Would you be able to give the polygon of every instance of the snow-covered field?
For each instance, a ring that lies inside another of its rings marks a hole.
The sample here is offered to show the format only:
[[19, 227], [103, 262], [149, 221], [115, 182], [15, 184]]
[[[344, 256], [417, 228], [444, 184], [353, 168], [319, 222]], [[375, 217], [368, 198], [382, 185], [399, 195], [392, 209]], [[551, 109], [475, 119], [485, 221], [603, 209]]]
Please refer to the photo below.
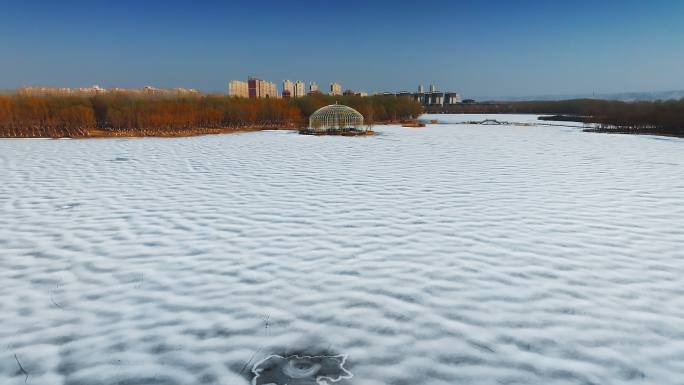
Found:
[[[336, 385], [500, 384], [684, 384], [684, 139], [592, 134], [574, 128], [438, 125], [425, 128], [375, 127], [381, 135], [360, 138], [303, 136], [282, 131], [171, 139], [75, 140], [1, 140], [0, 152], [0, 385], [208, 384], [248, 385], [253, 366], [272, 355], [348, 355], [344, 368], [354, 375]], [[526, 121], [530, 116], [506, 117]]]

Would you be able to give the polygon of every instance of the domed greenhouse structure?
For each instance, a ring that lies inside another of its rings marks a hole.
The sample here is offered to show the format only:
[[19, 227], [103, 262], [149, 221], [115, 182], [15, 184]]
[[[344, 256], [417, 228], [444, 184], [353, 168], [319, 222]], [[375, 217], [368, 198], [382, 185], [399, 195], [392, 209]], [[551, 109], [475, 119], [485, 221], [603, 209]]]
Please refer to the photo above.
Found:
[[301, 132], [305, 134], [322, 135], [330, 134], [331, 135], [362, 135], [373, 134], [369, 127], [364, 125], [364, 119], [361, 113], [350, 107], [338, 104], [333, 104], [321, 108], [315, 111], [309, 118], [309, 127]]

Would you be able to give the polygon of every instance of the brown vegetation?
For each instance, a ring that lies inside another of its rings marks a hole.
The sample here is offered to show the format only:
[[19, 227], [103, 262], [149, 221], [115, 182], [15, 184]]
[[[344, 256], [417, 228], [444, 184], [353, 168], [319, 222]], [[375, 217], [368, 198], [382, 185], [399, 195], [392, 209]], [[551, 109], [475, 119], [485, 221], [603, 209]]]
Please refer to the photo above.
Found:
[[96, 126], [95, 114], [90, 103], [87, 99], [78, 97], [36, 97], [0, 96], [0, 137], [82, 137], [87, 135], [88, 129]]
[[422, 128], [426, 127], [426, 124], [422, 122], [420, 122], [416, 120], [409, 120], [411, 121], [406, 121], [402, 122], [402, 127], [413, 128]]
[[364, 97], [352, 96], [337, 97], [318, 95], [294, 99], [245, 99], [216, 95], [178, 96], [156, 96], [113, 93], [93, 96], [52, 96], [0, 95], [0, 137], [50, 137], [54, 138], [69, 137], [73, 138], [123, 136], [185, 136], [273, 128], [299, 128], [305, 126], [309, 115], [320, 107], [337, 102], [351, 106], [363, 114], [366, 122], [370, 124], [416, 117], [421, 113], [421, 106], [409, 99], [383, 96]]

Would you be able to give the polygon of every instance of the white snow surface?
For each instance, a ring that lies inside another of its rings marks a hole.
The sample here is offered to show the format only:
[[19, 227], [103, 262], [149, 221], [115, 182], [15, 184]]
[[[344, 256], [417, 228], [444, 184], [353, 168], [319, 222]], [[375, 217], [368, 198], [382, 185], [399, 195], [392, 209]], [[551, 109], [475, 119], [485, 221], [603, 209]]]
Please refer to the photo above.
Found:
[[[460, 125], [429, 125], [425, 128], [375, 127], [378, 136], [354, 138], [302, 136], [288, 130], [174, 139], [0, 140], [0, 384], [135, 385], [249, 384], [252, 365], [273, 354], [348, 354], [346, 368], [355, 376], [339, 385], [500, 384], [682, 384], [684, 380], [684, 139], [585, 133], [576, 128]], [[507, 115], [506, 120], [531, 117]], [[452, 119], [483, 117], [458, 115]]]

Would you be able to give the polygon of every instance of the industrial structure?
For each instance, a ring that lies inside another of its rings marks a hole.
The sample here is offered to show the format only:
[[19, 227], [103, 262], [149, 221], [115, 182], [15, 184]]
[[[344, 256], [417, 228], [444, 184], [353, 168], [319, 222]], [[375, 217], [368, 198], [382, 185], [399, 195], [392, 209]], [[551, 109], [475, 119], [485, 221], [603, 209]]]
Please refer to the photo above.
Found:
[[444, 92], [438, 91], [437, 87], [433, 84], [429, 84], [429, 92], [424, 92], [423, 86], [419, 84], [417, 92], [413, 93], [403, 91], [396, 94], [398, 96], [410, 97], [424, 106], [446, 106], [460, 104], [462, 100], [459, 94], [455, 92]]

